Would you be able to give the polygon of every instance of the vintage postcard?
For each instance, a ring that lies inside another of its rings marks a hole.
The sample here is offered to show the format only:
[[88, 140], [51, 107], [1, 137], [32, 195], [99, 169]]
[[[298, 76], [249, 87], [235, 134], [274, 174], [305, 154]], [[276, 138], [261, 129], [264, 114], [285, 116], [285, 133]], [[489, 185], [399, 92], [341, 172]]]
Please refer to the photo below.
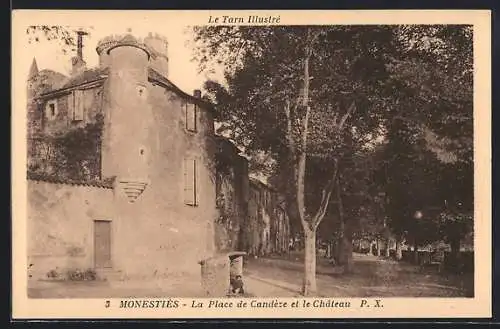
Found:
[[12, 163], [13, 167], [13, 319], [88, 318], [370, 318], [491, 317], [491, 104], [490, 11], [285, 11], [19, 11], [13, 11]]

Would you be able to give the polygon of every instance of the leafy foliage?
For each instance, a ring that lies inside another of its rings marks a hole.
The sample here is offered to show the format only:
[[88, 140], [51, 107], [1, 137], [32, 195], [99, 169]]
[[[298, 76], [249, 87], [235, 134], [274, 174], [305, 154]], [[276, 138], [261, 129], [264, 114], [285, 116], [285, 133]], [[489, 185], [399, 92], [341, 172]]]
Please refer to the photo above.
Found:
[[440, 223], [439, 221], [440, 236], [443, 237], [446, 242], [460, 241], [468, 234], [472, 233], [474, 231], [473, 218], [470, 213], [464, 213], [442, 212], [439, 217]]
[[[435, 25], [431, 26], [408, 26], [256, 27], [195, 27], [196, 58], [202, 71], [215, 63], [225, 65], [227, 85], [209, 80], [205, 85], [209, 99], [216, 105], [220, 127], [219, 132], [227, 135], [248, 150], [266, 151], [276, 160], [274, 184], [284, 190], [289, 189], [290, 179], [286, 131], [285, 103], [301, 93], [306, 33], [308, 29], [315, 36], [311, 55], [309, 95], [310, 112], [307, 143], [306, 191], [306, 208], [317, 209], [325, 179], [331, 175], [334, 161], [340, 160], [339, 173], [343, 182], [342, 191], [347, 216], [357, 231], [380, 235], [382, 218], [387, 216], [387, 224], [395, 234], [418, 240], [423, 243], [442, 238], [438, 217], [446, 202], [460, 202], [470, 209], [473, 203], [472, 73], [472, 30], [470, 26]], [[417, 209], [424, 211], [425, 217], [417, 222], [413, 216]], [[359, 160], [359, 153], [367, 152], [370, 162]], [[327, 216], [333, 220], [336, 212], [330, 209]], [[300, 133], [301, 125], [297, 124], [294, 128]], [[295, 120], [300, 123], [300, 114]]]
[[77, 181], [100, 180], [100, 169], [101, 143], [103, 124], [103, 119], [102, 115], [97, 115], [95, 122], [88, 123], [83, 127], [79, 127], [60, 134], [47, 140], [53, 150], [51, 154], [41, 159], [36, 159], [28, 170], [29, 174], [37, 176], [65, 180]]
[[[34, 43], [42, 41], [40, 40], [45, 40], [58, 43], [61, 50], [65, 55], [68, 51], [72, 52], [76, 51], [76, 34], [71, 27], [55, 25], [51, 26], [47, 25], [34, 25], [28, 27], [26, 31], [28, 38], [28, 43]], [[93, 28], [80, 29], [88, 33]]]

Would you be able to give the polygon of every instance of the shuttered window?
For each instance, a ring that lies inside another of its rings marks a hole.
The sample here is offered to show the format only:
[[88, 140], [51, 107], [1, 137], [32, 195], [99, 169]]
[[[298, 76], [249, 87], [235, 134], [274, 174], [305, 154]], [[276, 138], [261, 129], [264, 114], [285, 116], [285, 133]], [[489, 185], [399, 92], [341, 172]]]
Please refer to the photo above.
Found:
[[83, 120], [84, 112], [84, 91], [82, 90], [76, 90], [74, 91], [75, 95], [75, 103], [74, 120]]
[[82, 90], [75, 90], [69, 95], [68, 100], [68, 106], [70, 110], [71, 118], [74, 121], [82, 121], [84, 118], [84, 109], [85, 105], [84, 100], [84, 91]]
[[196, 125], [197, 119], [197, 108], [195, 104], [187, 103], [185, 105], [185, 112], [186, 128], [188, 131], [195, 132], [197, 131], [197, 123]]
[[197, 206], [199, 202], [197, 180], [197, 166], [198, 164], [196, 158], [185, 158], [184, 161], [184, 201], [186, 205]]

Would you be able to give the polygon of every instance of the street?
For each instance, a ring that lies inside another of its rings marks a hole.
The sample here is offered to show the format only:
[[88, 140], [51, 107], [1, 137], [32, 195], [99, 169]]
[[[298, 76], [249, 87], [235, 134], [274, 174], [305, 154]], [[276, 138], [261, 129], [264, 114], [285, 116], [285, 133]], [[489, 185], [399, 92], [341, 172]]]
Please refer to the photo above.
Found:
[[[325, 258], [318, 257], [317, 268], [317, 274], [318, 294], [323, 297], [451, 297], [473, 297], [473, 274], [463, 276], [447, 274], [438, 274], [435, 269], [426, 269], [401, 262], [379, 258], [372, 255], [353, 253], [354, 268], [353, 273], [343, 275], [341, 267], [332, 267]], [[246, 265], [247, 275], [254, 279], [281, 286], [283, 291], [299, 293], [303, 276], [302, 271], [303, 266], [300, 253], [289, 257], [277, 259], [261, 258], [249, 260]]]
[[[473, 297], [473, 279], [471, 274], [462, 276], [446, 274], [438, 274], [434, 269], [424, 269], [400, 262], [378, 258], [374, 256], [354, 253], [354, 273], [343, 274], [341, 268], [330, 265], [326, 259], [318, 256], [317, 271], [318, 295], [322, 297]], [[201, 297], [199, 282], [178, 279], [152, 281], [147, 283], [130, 281], [92, 282], [38, 282], [31, 284], [28, 290], [29, 296], [35, 298], [67, 298], [170, 297]], [[282, 257], [249, 259], [245, 264], [245, 289], [249, 296], [262, 297], [300, 297], [303, 266], [300, 253]]]

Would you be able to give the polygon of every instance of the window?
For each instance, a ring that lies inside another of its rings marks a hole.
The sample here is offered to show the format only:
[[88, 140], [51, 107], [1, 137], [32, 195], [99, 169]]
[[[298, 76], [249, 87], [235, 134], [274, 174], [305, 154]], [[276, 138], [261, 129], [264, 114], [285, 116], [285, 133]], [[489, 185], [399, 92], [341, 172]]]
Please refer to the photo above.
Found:
[[71, 117], [71, 120], [76, 121], [82, 121], [84, 118], [84, 108], [85, 104], [84, 99], [84, 91], [82, 90], [74, 90], [69, 96], [68, 100]]
[[46, 116], [50, 119], [54, 119], [57, 115], [57, 101], [55, 100], [50, 100], [46, 105]]
[[147, 92], [146, 87], [142, 85], [138, 85], [136, 88], [139, 98], [143, 99], [147, 99]]
[[186, 205], [197, 206], [199, 201], [198, 193], [197, 178], [197, 166], [198, 164], [196, 159], [192, 158], [185, 158], [184, 161], [184, 201]]
[[185, 105], [185, 110], [186, 128], [188, 131], [195, 132], [197, 131], [197, 107], [195, 104], [187, 103]]

